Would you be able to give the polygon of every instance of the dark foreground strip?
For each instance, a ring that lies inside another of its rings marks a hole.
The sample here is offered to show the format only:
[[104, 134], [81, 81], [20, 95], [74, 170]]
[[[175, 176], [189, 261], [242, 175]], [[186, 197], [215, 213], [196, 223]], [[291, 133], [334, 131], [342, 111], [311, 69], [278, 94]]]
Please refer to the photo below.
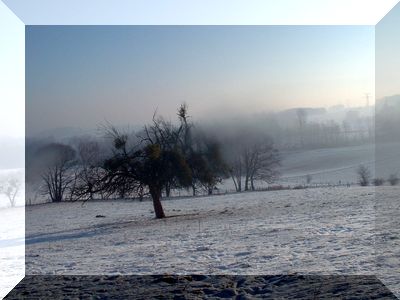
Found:
[[198, 275], [180, 276], [176, 275], [118, 276], [54, 276], [31, 275], [24, 278], [8, 295], [5, 299], [219, 299], [223, 298], [228, 299], [398, 299], [374, 276], [317, 276], [285, 275], [262, 276]]

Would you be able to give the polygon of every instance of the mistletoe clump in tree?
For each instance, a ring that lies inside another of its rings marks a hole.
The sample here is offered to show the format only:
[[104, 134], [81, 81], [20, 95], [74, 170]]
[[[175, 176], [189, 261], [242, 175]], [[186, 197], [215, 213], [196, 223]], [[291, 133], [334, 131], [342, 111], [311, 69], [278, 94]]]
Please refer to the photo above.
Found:
[[[165, 214], [161, 202], [162, 193], [165, 189], [168, 195], [170, 188], [187, 188], [192, 186], [194, 181], [198, 180], [205, 184], [214, 182], [217, 178], [211, 174], [215, 167], [207, 169], [207, 175], [205, 177], [208, 153], [201, 148], [189, 145], [191, 131], [193, 127], [187, 120], [187, 105], [182, 105], [178, 111], [179, 121], [178, 125], [167, 122], [160, 117], [153, 116], [153, 123], [145, 127], [139, 139], [132, 145], [128, 141], [128, 135], [120, 133], [116, 128], [112, 127], [110, 131], [114, 140], [114, 154], [104, 162], [104, 168], [106, 172], [103, 182], [106, 189], [115, 188], [120, 182], [129, 182], [139, 190], [146, 188], [152, 199], [156, 218], [164, 218]], [[220, 157], [215, 152], [217, 146], [213, 145], [213, 158]], [[193, 164], [193, 157], [204, 161]], [[202, 174], [197, 178], [197, 174]]]

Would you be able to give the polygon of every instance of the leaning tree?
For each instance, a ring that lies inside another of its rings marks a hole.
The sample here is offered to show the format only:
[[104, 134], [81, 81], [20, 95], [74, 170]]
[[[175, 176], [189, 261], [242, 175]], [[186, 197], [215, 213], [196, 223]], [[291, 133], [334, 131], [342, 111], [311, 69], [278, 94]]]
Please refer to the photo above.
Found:
[[193, 125], [188, 121], [187, 108], [184, 104], [178, 110], [179, 123], [176, 125], [166, 121], [162, 118], [154, 115], [152, 124], [146, 126], [134, 143], [129, 143], [129, 136], [122, 133], [114, 127], [108, 127], [108, 132], [113, 138], [114, 143], [113, 150], [113, 155], [104, 161], [104, 169], [106, 173], [102, 180], [102, 187], [107, 190], [112, 189], [122, 183], [128, 182], [131, 188], [136, 189], [136, 194], [142, 194], [145, 188], [152, 198], [156, 218], [164, 218], [165, 214], [161, 202], [162, 193], [165, 189], [168, 196], [170, 188], [190, 188], [196, 182], [207, 186], [209, 190], [217, 184], [224, 173], [224, 167], [217, 143], [203, 139], [199, 146], [194, 144], [195, 139], [191, 136]]
[[192, 173], [189, 166], [188, 161], [183, 152], [182, 143], [184, 131], [184, 126], [182, 122], [178, 125], [174, 125], [154, 115], [152, 124], [145, 127], [138, 141], [131, 146], [128, 142], [128, 136], [122, 133], [113, 126], [109, 131], [113, 137], [114, 141], [114, 154], [104, 162], [104, 169], [107, 173], [103, 179], [103, 186], [107, 189], [112, 188], [122, 181], [128, 181], [139, 190], [145, 186], [149, 193], [153, 201], [154, 211], [157, 218], [164, 218], [165, 214], [161, 202], [162, 192], [165, 186], [173, 182], [176, 188], [189, 187], [192, 181]]

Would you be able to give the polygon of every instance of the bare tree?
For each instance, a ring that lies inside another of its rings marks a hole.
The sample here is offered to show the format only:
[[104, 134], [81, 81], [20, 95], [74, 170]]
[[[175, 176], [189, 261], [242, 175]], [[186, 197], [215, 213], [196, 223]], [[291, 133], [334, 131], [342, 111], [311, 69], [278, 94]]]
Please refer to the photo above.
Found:
[[370, 170], [365, 166], [364, 165], [360, 165], [357, 169], [357, 171], [359, 183], [362, 186], [368, 186], [370, 182], [371, 176]]
[[376, 178], [373, 180], [373, 184], [376, 186], [381, 186], [384, 184], [385, 180], [382, 178]]
[[75, 157], [75, 152], [71, 146], [57, 143], [51, 143], [39, 149], [36, 154], [36, 158], [37, 162], [40, 166], [40, 173], [44, 182], [43, 193], [49, 196], [52, 202], [61, 202], [74, 180], [74, 176], [71, 176], [71, 172]]
[[248, 190], [248, 182], [250, 182], [251, 190], [255, 191], [255, 180], [259, 180], [271, 183], [276, 179], [279, 174], [277, 168], [280, 164], [280, 157], [278, 151], [274, 147], [272, 141], [269, 139], [265, 139], [264, 141], [256, 142], [244, 153], [245, 161], [246, 174], [245, 189]]
[[242, 190], [242, 185], [243, 169], [243, 164], [240, 156], [234, 162], [231, 168], [230, 174], [235, 186], [237, 192], [241, 192]]
[[77, 148], [77, 152], [79, 159], [79, 169], [75, 175], [76, 179], [72, 193], [75, 200], [82, 199], [86, 199], [90, 200], [94, 198], [95, 193], [100, 190], [99, 184], [101, 179], [102, 174], [104, 173], [101, 167], [102, 160], [101, 162], [100, 146], [98, 142], [94, 140], [86, 139], [81, 139], [78, 143]]
[[0, 192], [5, 195], [8, 199], [12, 208], [16, 206], [16, 197], [19, 192], [21, 185], [21, 183], [19, 179], [14, 177], [12, 177], [5, 180], [0, 187]]
[[223, 130], [217, 134], [221, 137], [221, 143], [224, 148], [224, 156], [228, 165], [228, 171], [231, 178], [234, 184], [236, 192], [241, 192], [244, 188], [243, 179], [246, 175], [246, 171], [244, 154], [247, 148], [246, 148], [249, 141], [248, 134], [243, 128], [236, 128], [232, 125], [231, 131], [227, 130]]
[[87, 194], [89, 200], [91, 195], [98, 193], [102, 199], [113, 196], [122, 199], [135, 195], [143, 198], [144, 191], [139, 189], [143, 186], [138, 179], [134, 169], [135, 163], [139, 163], [140, 157], [139, 153], [140, 147], [140, 143], [133, 134], [128, 134], [126, 131], [118, 129], [111, 124], [108, 123], [101, 127], [105, 134], [105, 137], [111, 139], [113, 143], [112, 152], [110, 156], [102, 158], [98, 167], [94, 166], [90, 167], [90, 180], [83, 180], [83, 194]]
[[256, 180], [265, 181], [269, 183], [274, 181], [278, 175], [277, 167], [279, 166], [280, 160], [279, 153], [274, 147], [271, 138], [260, 133], [249, 131], [251, 130], [241, 129], [236, 132], [230, 137], [228, 137], [224, 143], [226, 149], [225, 152], [229, 166], [229, 173], [235, 186], [236, 191], [239, 192], [243, 189], [246, 191], [250, 190], [255, 190], [255, 184]]

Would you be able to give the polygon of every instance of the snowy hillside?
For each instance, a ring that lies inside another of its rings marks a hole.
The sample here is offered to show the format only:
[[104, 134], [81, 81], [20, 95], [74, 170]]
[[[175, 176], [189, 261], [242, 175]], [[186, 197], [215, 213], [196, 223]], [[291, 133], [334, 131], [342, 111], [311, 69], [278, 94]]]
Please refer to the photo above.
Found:
[[307, 175], [312, 175], [312, 183], [323, 183], [338, 184], [339, 180], [343, 184], [348, 183], [356, 183], [358, 179], [356, 172], [357, 167], [362, 164], [369, 168], [372, 176], [387, 178], [392, 174], [400, 174], [400, 161], [396, 158], [400, 152], [400, 143], [386, 143], [377, 145], [371, 144], [349, 147], [318, 149], [314, 150], [290, 152], [282, 153], [282, 165], [280, 169], [281, 175], [280, 182], [284, 184], [287, 183], [292, 183], [304, 184]]
[[282, 153], [281, 182], [286, 182], [304, 183], [306, 175], [312, 175], [312, 182], [337, 184], [340, 180], [343, 184], [347, 182], [353, 183], [357, 181], [356, 169], [361, 163], [373, 169], [374, 159], [374, 144], [367, 145], [348, 147], [319, 149], [313, 150]]

